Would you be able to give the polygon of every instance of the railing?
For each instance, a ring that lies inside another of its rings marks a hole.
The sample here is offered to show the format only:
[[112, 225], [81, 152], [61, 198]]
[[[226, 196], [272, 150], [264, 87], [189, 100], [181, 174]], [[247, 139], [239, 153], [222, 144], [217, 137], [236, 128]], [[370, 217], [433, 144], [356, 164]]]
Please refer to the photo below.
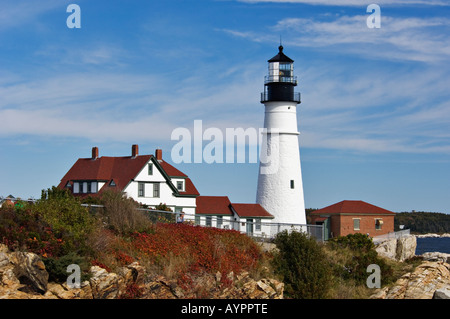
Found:
[[[290, 101], [300, 103], [301, 103], [301, 93], [299, 92], [294, 92], [290, 98], [287, 100]], [[269, 95], [268, 92], [262, 92], [261, 95], [261, 103], [263, 103], [269, 101], [276, 101], [276, 99], [269, 99]]]
[[272, 75], [267, 75], [269, 76], [265, 76], [265, 84], [277, 82], [292, 83], [296, 85], [297, 85], [297, 76], [290, 76]]
[[[287, 230], [288, 232], [295, 231], [305, 232], [320, 242], [324, 241], [323, 232], [323, 225], [292, 224], [284, 223], [276, 223], [266, 222], [260, 219], [243, 219], [235, 220], [233, 216], [213, 216], [165, 211], [140, 208], [137, 209], [147, 214], [150, 219], [154, 222], [173, 223], [186, 223], [206, 227], [213, 227], [223, 229], [235, 230], [254, 238], [261, 240], [271, 240], [280, 232]], [[100, 205], [82, 204], [82, 206], [88, 207], [93, 210], [104, 207]]]
[[407, 230], [396, 231], [398, 232], [392, 232], [385, 234], [377, 236], [374, 236], [373, 239], [375, 241], [385, 240], [386, 239], [397, 238], [397, 239], [402, 237], [410, 235], [410, 229], [405, 229]]

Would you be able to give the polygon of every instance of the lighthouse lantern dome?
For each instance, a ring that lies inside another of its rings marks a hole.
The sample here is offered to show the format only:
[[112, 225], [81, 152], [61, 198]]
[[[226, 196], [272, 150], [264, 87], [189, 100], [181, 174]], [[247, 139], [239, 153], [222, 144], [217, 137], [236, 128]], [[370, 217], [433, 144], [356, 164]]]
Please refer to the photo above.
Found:
[[293, 63], [295, 62], [283, 53], [283, 46], [279, 45], [279, 53], [268, 61], [269, 63], [269, 73], [265, 79], [265, 83], [278, 82], [285, 82], [290, 83], [297, 84], [297, 79], [294, 75], [294, 70]]

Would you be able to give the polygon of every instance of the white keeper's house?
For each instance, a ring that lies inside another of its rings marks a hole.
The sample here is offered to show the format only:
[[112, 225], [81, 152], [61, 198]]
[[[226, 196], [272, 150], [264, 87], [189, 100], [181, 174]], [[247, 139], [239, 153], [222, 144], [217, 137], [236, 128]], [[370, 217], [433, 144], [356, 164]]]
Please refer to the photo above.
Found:
[[152, 208], [160, 204], [165, 204], [175, 212], [179, 213], [184, 212], [184, 220], [191, 220], [200, 225], [237, 230], [253, 235], [260, 235], [269, 234], [269, 227], [264, 225], [274, 217], [258, 204], [231, 204], [227, 196], [201, 196], [189, 177], [162, 159], [162, 149], [157, 149], [154, 155], [139, 155], [138, 145], [132, 145], [131, 156], [116, 157], [100, 156], [98, 147], [92, 147], [92, 156], [88, 158], [79, 158], [62, 179], [58, 187], [64, 189], [69, 189], [75, 196], [84, 197], [90, 196], [97, 197], [107, 190], [116, 190], [122, 192], [139, 203], [147, 205]]
[[99, 151], [97, 147], [92, 147], [92, 156], [88, 158], [79, 158], [62, 179], [58, 187], [70, 189], [75, 196], [85, 197], [89, 196], [97, 197], [107, 190], [115, 190], [123, 192], [129, 197], [140, 203], [153, 207], [164, 203], [174, 211], [189, 214], [195, 214], [196, 197], [200, 195], [189, 177], [162, 159], [162, 149], [157, 149], [154, 155], [139, 155], [138, 145], [133, 145], [130, 156], [117, 157], [99, 156]]

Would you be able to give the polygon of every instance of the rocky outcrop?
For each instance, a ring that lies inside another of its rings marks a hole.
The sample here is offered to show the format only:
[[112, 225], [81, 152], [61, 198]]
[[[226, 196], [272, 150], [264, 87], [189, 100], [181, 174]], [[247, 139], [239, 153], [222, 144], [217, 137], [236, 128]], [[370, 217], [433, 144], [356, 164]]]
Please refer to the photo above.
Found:
[[423, 254], [420, 256], [424, 259], [422, 260], [431, 261], [441, 261], [443, 262], [450, 263], [450, 254], [438, 252], [427, 252]]
[[376, 248], [377, 253], [381, 256], [399, 261], [404, 261], [410, 258], [415, 256], [415, 252], [417, 245], [417, 241], [415, 235], [411, 235], [407, 236], [404, 236], [400, 238], [392, 238], [376, 243]]
[[98, 266], [91, 266], [90, 271], [90, 279], [81, 283], [79, 288], [71, 288], [65, 283], [61, 284], [48, 281], [48, 274], [40, 257], [33, 253], [15, 252], [9, 252], [6, 246], [0, 244], [0, 299], [105, 299], [128, 298], [168, 299], [185, 298], [262, 299], [283, 299], [284, 284], [274, 279], [253, 280], [247, 272], [235, 275], [232, 271], [223, 278], [219, 272], [215, 275], [205, 274], [187, 277], [184, 282], [168, 279], [163, 276], [147, 274], [145, 268], [136, 262], [122, 268], [116, 273], [109, 272]]
[[450, 288], [450, 266], [448, 263], [440, 262], [434, 262], [426, 261], [418, 266], [412, 273], [408, 273], [399, 278], [392, 287], [385, 287], [379, 290], [369, 298], [373, 299], [432, 299], [436, 291]]

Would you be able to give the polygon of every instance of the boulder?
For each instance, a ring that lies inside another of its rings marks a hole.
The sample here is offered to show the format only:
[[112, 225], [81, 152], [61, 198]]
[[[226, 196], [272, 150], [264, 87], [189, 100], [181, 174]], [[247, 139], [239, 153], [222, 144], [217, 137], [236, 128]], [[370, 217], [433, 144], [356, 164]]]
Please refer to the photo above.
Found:
[[404, 236], [400, 238], [397, 239], [396, 256], [396, 260], [401, 261], [401, 262], [406, 260], [415, 256], [415, 253], [417, 245], [417, 241], [415, 236], [414, 235], [410, 235], [408, 236]]
[[379, 255], [387, 258], [399, 261], [404, 261], [410, 258], [415, 256], [415, 252], [417, 244], [416, 236], [412, 235], [410, 235], [397, 238], [391, 238], [377, 242], [375, 249]]
[[433, 299], [450, 299], [450, 286], [445, 286], [447, 287], [441, 288], [436, 290], [433, 295]]
[[377, 251], [378, 255], [391, 259], [396, 259], [397, 247], [397, 239], [395, 238], [390, 238], [392, 239], [387, 239], [381, 242], [376, 246], [375, 250]]
[[49, 274], [47, 272], [44, 264], [41, 258], [37, 255], [33, 253], [25, 252], [16, 252], [9, 254], [9, 261], [14, 267], [13, 271], [16, 278], [22, 283], [29, 285], [33, 288], [38, 292], [43, 294], [47, 291], [47, 287]]
[[98, 266], [91, 266], [90, 271], [91, 277], [89, 281], [91, 286], [93, 299], [116, 299], [119, 295], [119, 276], [115, 273], [110, 273], [106, 270]]

